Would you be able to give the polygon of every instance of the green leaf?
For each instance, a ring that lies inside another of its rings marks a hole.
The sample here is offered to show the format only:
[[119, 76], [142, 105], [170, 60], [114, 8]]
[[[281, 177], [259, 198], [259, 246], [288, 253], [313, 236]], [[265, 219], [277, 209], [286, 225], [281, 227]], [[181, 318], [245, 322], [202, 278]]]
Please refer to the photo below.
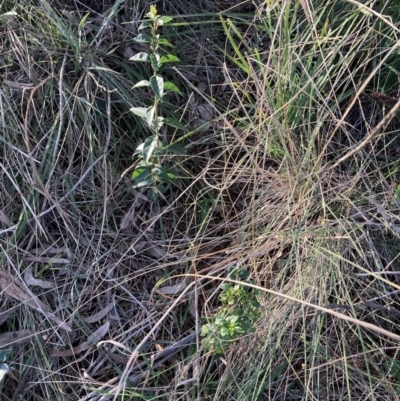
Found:
[[209, 332], [209, 330], [208, 325], [203, 325], [201, 329], [201, 336], [207, 336]]
[[150, 60], [152, 64], [153, 69], [157, 72], [160, 67], [159, 60], [160, 62], [160, 56], [157, 54], [151, 54], [150, 56]]
[[187, 131], [187, 128], [180, 122], [175, 118], [173, 117], [165, 117], [163, 120], [164, 123], [168, 125], [184, 131]]
[[164, 94], [164, 81], [161, 75], [155, 75], [150, 78], [150, 86], [159, 99], [163, 99], [162, 98]]
[[159, 40], [159, 44], [162, 45], [172, 47], [174, 47], [168, 40], [164, 38], [160, 38]]
[[137, 42], [142, 43], [151, 43], [151, 36], [146, 34], [139, 34], [133, 39]]
[[78, 31], [80, 35], [81, 33], [83, 28], [86, 23], [87, 19], [88, 18], [90, 14], [89, 13], [87, 14], [83, 17], [79, 23], [78, 27]]
[[133, 187], [136, 188], [142, 187], [151, 184], [151, 172], [149, 167], [140, 167], [136, 169], [135, 170], [132, 176], [134, 183]]
[[245, 280], [249, 278], [250, 274], [247, 270], [240, 270], [238, 273], [238, 277], [243, 280]]
[[141, 80], [143, 81], [140, 81], [133, 86], [132, 89], [142, 87], [148, 87], [150, 86], [150, 82], [146, 80]]
[[133, 173], [132, 174], [132, 179], [135, 180], [139, 177], [142, 173], [147, 171], [149, 175], [150, 173], [150, 168], [146, 166], [144, 167], [136, 167]]
[[161, 65], [165, 63], [174, 62], [180, 62], [180, 59], [174, 55], [170, 54], [168, 54], [161, 57], [159, 63]]
[[143, 152], [143, 148], [144, 144], [143, 142], [142, 144], [138, 145], [134, 152], [134, 155], [137, 155], [142, 153]]
[[149, 54], [144, 52], [140, 52], [133, 56], [128, 60], [132, 61], [145, 62], [150, 62], [150, 56]]
[[228, 289], [232, 288], [232, 284], [230, 283], [224, 283], [222, 284], [221, 284], [220, 288], [225, 291], [230, 290]]
[[140, 117], [146, 118], [148, 109], [147, 108], [139, 107], [132, 107], [134, 108], [130, 108], [130, 111], [136, 115]]
[[170, 172], [167, 171], [164, 167], [160, 165], [156, 165], [153, 169], [152, 172], [157, 176], [160, 181], [166, 183], [170, 183], [176, 179], [176, 176]]
[[175, 154], [179, 155], [183, 155], [187, 153], [187, 152], [186, 148], [179, 144], [179, 143], [175, 143], [170, 145], [167, 147], [167, 150]]
[[155, 110], [154, 106], [152, 106], [147, 109], [145, 117], [147, 122], [150, 127], [153, 127], [154, 122], [154, 118]]
[[142, 22], [138, 29], [138, 30], [147, 29], [145, 28], [150, 28], [152, 26], [150, 22], [146, 21]]
[[223, 327], [220, 332], [221, 337], [227, 337], [229, 334], [229, 330], [227, 329], [229, 328]]
[[[245, 58], [243, 54], [237, 45], [237, 41], [233, 37], [231, 31], [235, 32], [235, 33], [240, 35], [237, 29], [230, 19], [225, 22], [224, 18], [221, 15], [220, 18], [221, 22], [226, 35], [235, 53], [239, 60], [232, 56], [228, 55], [229, 58], [244, 71], [249, 75], [252, 73], [249, 69], [248, 63]], [[244, 43], [246, 45], [245, 41], [241, 39], [240, 43]]]
[[146, 139], [143, 146], [143, 150], [142, 152], [144, 161], [147, 163], [149, 162], [154, 153], [154, 151], [157, 147], [157, 139], [155, 136], [151, 136]]
[[178, 87], [172, 82], [168, 81], [164, 82], [164, 90], [167, 91], [172, 91], [181, 95], [182, 94]]
[[163, 25], [167, 24], [173, 20], [173, 18], [168, 16], [164, 16], [158, 19], [157, 20], [158, 25], [162, 26]]

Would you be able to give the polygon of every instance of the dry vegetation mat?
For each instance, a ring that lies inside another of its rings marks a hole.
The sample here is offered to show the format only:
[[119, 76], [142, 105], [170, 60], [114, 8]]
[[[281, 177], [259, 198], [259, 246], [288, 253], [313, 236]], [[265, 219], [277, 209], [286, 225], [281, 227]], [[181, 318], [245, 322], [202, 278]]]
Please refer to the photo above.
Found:
[[396, 1], [316, 0], [195, 1], [97, 0], [0, 0], [0, 381], [1, 401], [205, 400], [275, 400], [400, 400], [400, 160], [400, 7]]

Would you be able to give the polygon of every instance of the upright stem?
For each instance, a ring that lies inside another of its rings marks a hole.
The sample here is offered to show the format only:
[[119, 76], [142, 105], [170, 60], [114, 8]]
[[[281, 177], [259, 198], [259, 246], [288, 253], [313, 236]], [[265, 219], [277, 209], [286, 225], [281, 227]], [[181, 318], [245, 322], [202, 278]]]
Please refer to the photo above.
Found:
[[[155, 129], [154, 127], [157, 146], [158, 149], [160, 149], [162, 144], [160, 142], [159, 132], [158, 119], [158, 108], [159, 100], [156, 93], [154, 93], [154, 111]], [[152, 49], [154, 57], [156, 58], [157, 54], [158, 45], [156, 37], [157, 33], [158, 25], [156, 20], [153, 20], [153, 25], [151, 29], [152, 39], [153, 37]], [[152, 64], [153, 72], [153, 76], [156, 77], [158, 70], [157, 65]]]

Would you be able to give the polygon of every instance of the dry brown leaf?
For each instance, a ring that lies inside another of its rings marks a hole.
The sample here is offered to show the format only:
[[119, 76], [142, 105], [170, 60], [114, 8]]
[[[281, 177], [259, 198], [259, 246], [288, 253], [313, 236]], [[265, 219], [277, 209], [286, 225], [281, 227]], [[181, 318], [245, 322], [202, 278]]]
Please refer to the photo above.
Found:
[[101, 27], [93, 23], [87, 22], [84, 27], [83, 32], [82, 30], [83, 35], [87, 35], [88, 33], [93, 32], [91, 31], [98, 32], [101, 28]]
[[207, 89], [208, 85], [207, 87], [206, 83], [202, 82], [199, 82], [198, 86], [197, 84], [197, 90], [200, 92], [205, 93]]
[[46, 263], [65, 264], [69, 264], [72, 262], [68, 259], [62, 258], [49, 257], [41, 256], [28, 255], [24, 257], [24, 260], [32, 262]]
[[104, 344], [108, 344], [109, 343], [114, 345], [123, 349], [130, 354], [132, 353], [132, 350], [130, 348], [123, 344], [119, 342], [112, 340], [104, 340], [106, 341], [102, 341], [98, 342], [97, 347], [99, 347]]
[[6, 214], [1, 210], [0, 211], [0, 222], [2, 222], [6, 227], [10, 227], [14, 225], [13, 224]]
[[114, 305], [115, 304], [111, 303], [95, 314], [91, 316], [86, 317], [82, 317], [82, 320], [87, 323], [93, 323], [97, 322], [107, 316], [109, 312], [113, 309]]
[[70, 24], [77, 27], [79, 26], [81, 22], [81, 18], [73, 12], [71, 12], [66, 10], [62, 10], [61, 12], [68, 20]]
[[119, 363], [123, 365], [126, 365], [128, 363], [129, 359], [128, 357], [125, 357], [121, 355], [113, 353], [114, 352], [108, 351], [107, 354], [114, 360]]
[[141, 252], [142, 251], [147, 252], [151, 256], [157, 259], [165, 257], [167, 253], [164, 249], [156, 245], [155, 245], [148, 241], [139, 241], [141, 242], [137, 242], [134, 246], [134, 250], [137, 252]]
[[71, 332], [72, 330], [67, 324], [50, 312], [50, 311], [44, 303], [39, 300], [39, 298], [26, 288], [23, 283], [20, 283], [18, 279], [14, 278], [11, 274], [0, 269], [0, 290], [4, 293], [12, 298], [17, 300], [38, 311], [44, 315], [48, 319], [53, 321], [66, 331]]
[[158, 289], [156, 290], [166, 295], [172, 295], [182, 291], [186, 288], [187, 285], [186, 280], [181, 281], [181, 282], [171, 286], [166, 286]]
[[81, 344], [70, 349], [53, 353], [52, 355], [51, 353], [51, 357], [67, 357], [76, 355], [90, 348], [90, 345], [86, 345], [88, 344], [85, 342]]
[[23, 89], [35, 87], [33, 83], [23, 83], [14, 81], [4, 80], [3, 81], [4, 83], [10, 87], [12, 87], [18, 89]]
[[197, 110], [200, 116], [203, 120], [208, 121], [212, 120], [213, 116], [213, 110], [210, 105], [206, 104], [202, 105], [198, 105], [197, 107]]
[[122, 230], [128, 228], [131, 223], [134, 219], [135, 213], [135, 209], [139, 207], [144, 203], [142, 202], [149, 202], [149, 200], [146, 196], [135, 190], [134, 192], [135, 200], [129, 209], [124, 215], [121, 220], [121, 224], [120, 226]]
[[13, 344], [23, 344], [28, 342], [31, 341], [32, 337], [34, 336], [34, 332], [30, 330], [22, 330], [18, 331], [8, 332], [0, 334], [0, 348], [8, 347], [9, 346]]
[[[28, 254], [28, 258], [33, 256], [34, 257], [45, 257], [51, 255], [59, 255], [66, 254], [68, 258], [72, 259], [74, 255], [74, 254], [71, 249], [70, 249], [66, 247], [56, 247], [49, 244], [44, 243], [41, 247], [35, 248], [30, 250]], [[63, 258], [59, 258], [61, 259], [52, 259], [50, 260], [54, 263], [59, 263], [64, 264], [67, 259]], [[53, 261], [56, 260], [56, 262]]]
[[128, 60], [136, 54], [132, 48], [128, 46], [128, 47], [125, 48], [124, 55], [123, 55], [125, 59], [129, 59]]
[[135, 253], [137, 253], [143, 250], [145, 247], [147, 243], [145, 242], [138, 242], [134, 244], [133, 249]]
[[0, 325], [7, 321], [10, 316], [17, 310], [19, 306], [15, 306], [1, 313], [0, 314]]
[[37, 286], [46, 289], [51, 289], [56, 288], [56, 284], [51, 282], [34, 278], [32, 274], [31, 268], [30, 267], [25, 271], [24, 275], [24, 279], [25, 283], [29, 286]]
[[87, 350], [98, 343], [107, 333], [109, 329], [110, 324], [107, 322], [96, 330], [96, 331], [89, 336], [86, 341], [77, 346], [67, 350], [57, 352], [50, 355], [53, 357], [65, 357], [72, 356]]
[[49, 244], [43, 244], [43, 246], [36, 248], [30, 250], [29, 252], [37, 256], [41, 256], [46, 254], [50, 255], [51, 254], [60, 254], [65, 253], [70, 254], [70, 250], [68, 248], [64, 247], [56, 247], [52, 246]]
[[133, 220], [135, 212], [135, 208], [132, 206], [126, 214], [122, 217], [120, 226], [121, 230], [128, 228]]
[[155, 258], [162, 258], [166, 256], [167, 254], [167, 252], [162, 248], [156, 245], [150, 244], [150, 247], [146, 249], [146, 253], [147, 251], [150, 255], [151, 256]]
[[97, 344], [107, 333], [109, 329], [110, 324], [111, 323], [107, 322], [101, 326], [93, 333], [88, 337], [87, 342], [91, 344], [92, 345], [97, 345]]

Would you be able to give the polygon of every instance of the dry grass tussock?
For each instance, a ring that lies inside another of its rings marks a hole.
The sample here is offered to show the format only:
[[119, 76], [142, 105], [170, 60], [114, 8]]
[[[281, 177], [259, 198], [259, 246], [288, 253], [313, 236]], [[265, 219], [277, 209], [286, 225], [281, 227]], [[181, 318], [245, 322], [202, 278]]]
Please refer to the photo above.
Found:
[[[165, 113], [175, 113], [190, 130], [186, 135], [168, 130], [164, 139], [168, 144], [178, 140], [187, 148], [186, 156], [167, 156], [180, 178], [157, 200], [150, 199], [146, 188], [132, 189], [133, 151], [149, 134], [143, 122], [128, 110], [150, 102], [148, 93], [130, 89], [146, 72], [128, 59], [141, 48], [133, 41], [135, 25], [149, 8], [147, 1], [88, 1], [2, 0], [0, 22], [2, 86], [0, 90], [0, 292], [0, 347], [11, 369], [2, 382], [2, 400], [275, 400], [397, 400], [400, 388], [399, 343], [400, 334], [399, 281], [400, 228], [399, 139], [399, 7], [375, 0], [366, 5], [356, 1], [236, 1], [156, 2], [161, 12], [175, 17], [177, 24], [165, 29], [183, 63], [164, 72], [181, 88], [184, 96], [167, 98]], [[259, 290], [262, 316], [251, 333], [246, 333], [221, 356], [201, 346], [200, 329], [218, 311], [221, 282], [237, 267], [246, 269]]]

